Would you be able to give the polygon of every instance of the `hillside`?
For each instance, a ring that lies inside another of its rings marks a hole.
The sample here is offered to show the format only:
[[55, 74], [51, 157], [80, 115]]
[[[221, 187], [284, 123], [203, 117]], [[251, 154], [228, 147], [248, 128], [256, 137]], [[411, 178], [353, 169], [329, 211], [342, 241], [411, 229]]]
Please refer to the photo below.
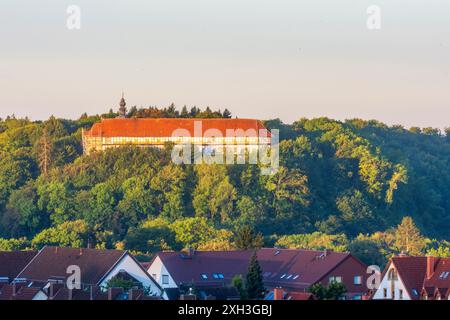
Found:
[[[324, 118], [299, 120], [290, 125], [274, 120], [266, 121], [267, 127], [281, 129], [280, 170], [275, 176], [262, 176], [258, 167], [250, 165], [212, 166], [175, 166], [170, 161], [170, 150], [123, 148], [82, 157], [81, 129], [89, 127], [101, 117], [84, 115], [78, 120], [49, 119], [43, 123], [10, 117], [0, 122], [0, 239], [6, 248], [36, 246], [46, 243], [75, 246], [94, 245], [106, 247], [122, 247], [146, 253], [163, 248], [200, 247], [212, 249], [230, 247], [244, 225], [248, 225], [263, 235], [267, 244], [293, 243], [308, 234], [339, 245], [325, 236], [340, 235], [347, 239], [343, 245], [346, 249], [351, 239], [395, 227], [406, 216], [411, 216], [422, 233], [430, 238], [450, 241], [450, 137], [434, 129], [391, 127], [376, 121], [351, 120], [342, 122]], [[228, 111], [223, 113], [197, 109], [177, 111], [172, 106], [165, 109], [132, 109], [129, 116], [148, 117], [231, 117]], [[102, 116], [114, 117], [114, 112]]]

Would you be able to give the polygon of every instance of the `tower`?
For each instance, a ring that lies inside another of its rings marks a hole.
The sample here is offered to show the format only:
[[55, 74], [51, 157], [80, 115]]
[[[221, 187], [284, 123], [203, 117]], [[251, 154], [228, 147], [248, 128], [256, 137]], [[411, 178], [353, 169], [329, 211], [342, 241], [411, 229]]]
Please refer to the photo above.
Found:
[[122, 97], [120, 101], [119, 108], [119, 118], [126, 118], [127, 111], [126, 107], [126, 103], [124, 98], [124, 94], [122, 91]]

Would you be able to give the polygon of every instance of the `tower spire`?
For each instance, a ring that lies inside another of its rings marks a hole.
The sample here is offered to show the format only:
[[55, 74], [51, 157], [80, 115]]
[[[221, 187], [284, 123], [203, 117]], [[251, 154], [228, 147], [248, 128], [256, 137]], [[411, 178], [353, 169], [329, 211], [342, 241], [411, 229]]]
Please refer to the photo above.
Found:
[[119, 111], [119, 118], [126, 118], [127, 109], [126, 108], [126, 102], [124, 98], [124, 93], [122, 89], [122, 98], [121, 98], [119, 106], [120, 106]]

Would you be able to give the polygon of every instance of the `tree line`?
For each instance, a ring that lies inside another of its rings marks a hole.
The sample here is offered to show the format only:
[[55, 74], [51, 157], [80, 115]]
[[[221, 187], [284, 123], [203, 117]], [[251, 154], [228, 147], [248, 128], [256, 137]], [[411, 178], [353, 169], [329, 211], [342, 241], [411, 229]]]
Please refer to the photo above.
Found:
[[[262, 176], [258, 165], [174, 165], [170, 160], [170, 146], [163, 150], [124, 147], [86, 156], [82, 155], [81, 130], [104, 118], [118, 116], [112, 110], [108, 114], [89, 116], [85, 113], [77, 120], [51, 118], [45, 121], [34, 121], [9, 117], [0, 121], [0, 249], [38, 247], [46, 244], [130, 249], [139, 253], [150, 254], [162, 249], [178, 249], [190, 247], [214, 250], [257, 246], [308, 247], [373, 252], [372, 260], [385, 260], [387, 256], [400, 250], [391, 234], [407, 215], [411, 218], [410, 225], [417, 229], [424, 244], [419, 250], [405, 249], [411, 253], [424, 254], [432, 249], [444, 256], [448, 250], [450, 219], [450, 135], [431, 128], [406, 128], [357, 119], [342, 122], [326, 118], [302, 119], [287, 125], [277, 119], [264, 122], [268, 128], [280, 129], [280, 170], [273, 176]], [[172, 105], [166, 108], [130, 108], [129, 117], [231, 117], [231, 112], [185, 107], [180, 112]], [[249, 241], [255, 234], [258, 241]]]

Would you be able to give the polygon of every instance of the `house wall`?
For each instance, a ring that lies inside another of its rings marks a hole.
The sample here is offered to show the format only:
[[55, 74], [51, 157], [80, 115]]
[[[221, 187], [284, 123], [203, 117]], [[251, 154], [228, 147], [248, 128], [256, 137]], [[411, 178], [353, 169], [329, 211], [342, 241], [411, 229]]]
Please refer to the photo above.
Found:
[[44, 300], [48, 300], [48, 298], [46, 294], [44, 292], [40, 291], [33, 297], [32, 301], [33, 300], [38, 300], [40, 301]]
[[[147, 271], [157, 282], [162, 288], [176, 288], [178, 287], [176, 283], [164, 265], [159, 257], [160, 256], [157, 256], [152, 263]], [[162, 275], [168, 275], [169, 279], [169, 283], [167, 284], [163, 284], [162, 281]]]
[[121, 260], [108, 274], [102, 281], [100, 284], [101, 287], [106, 286], [107, 282], [116, 275], [122, 270], [126, 271], [130, 275], [143, 284], [143, 286], [149, 288], [153, 294], [158, 296], [162, 294], [162, 290], [156, 285], [154, 280], [145, 272], [143, 270], [134, 259], [131, 258], [129, 254], [126, 254]]
[[[347, 298], [351, 299], [355, 297], [356, 298], [362, 298], [362, 295], [367, 294], [368, 290], [366, 282], [368, 277], [367, 271], [367, 267], [360, 262], [354, 257], [350, 256], [333, 270], [326, 275], [320, 282], [323, 286], [327, 286], [330, 282], [330, 277], [342, 277], [342, 283], [346, 286], [347, 290]], [[354, 276], [361, 276], [361, 285], [354, 284]]]
[[[391, 262], [386, 270], [387, 270], [383, 277], [379, 287], [375, 292], [372, 298], [373, 300], [387, 299], [400, 300], [400, 290], [403, 290], [403, 300], [412, 300], [401, 278], [401, 276], [398, 272], [397, 275], [398, 275], [397, 280], [392, 281], [388, 279], [389, 270], [396, 269], [394, 264]], [[394, 286], [394, 296], [392, 296], [391, 289], [392, 283]], [[386, 289], [387, 297], [384, 296], [384, 289]]]

